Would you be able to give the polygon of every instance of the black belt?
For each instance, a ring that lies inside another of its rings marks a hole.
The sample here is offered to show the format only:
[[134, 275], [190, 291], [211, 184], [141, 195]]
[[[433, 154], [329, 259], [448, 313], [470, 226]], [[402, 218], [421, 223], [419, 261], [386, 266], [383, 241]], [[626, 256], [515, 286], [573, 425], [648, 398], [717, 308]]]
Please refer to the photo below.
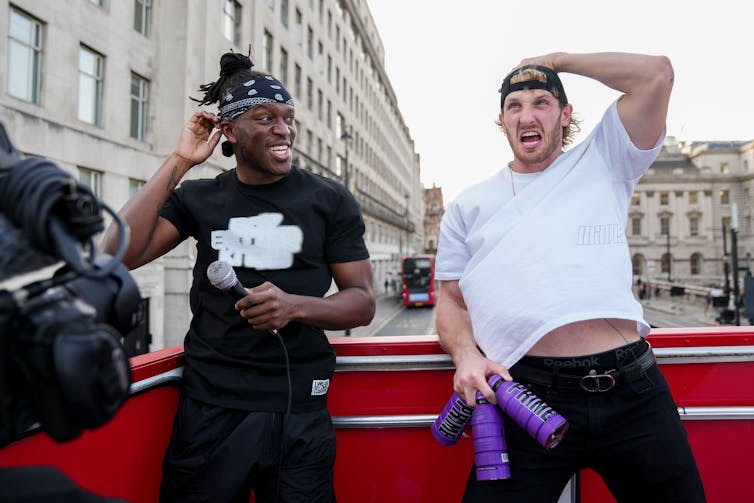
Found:
[[579, 390], [593, 393], [606, 392], [620, 384], [636, 381], [641, 378], [646, 370], [653, 366], [656, 362], [652, 349], [648, 348], [634, 360], [616, 369], [604, 370], [591, 369], [587, 373], [580, 375], [562, 373], [556, 370], [546, 370], [524, 365], [514, 365], [510, 370], [513, 379], [525, 384], [529, 383], [553, 388], [565, 391]]

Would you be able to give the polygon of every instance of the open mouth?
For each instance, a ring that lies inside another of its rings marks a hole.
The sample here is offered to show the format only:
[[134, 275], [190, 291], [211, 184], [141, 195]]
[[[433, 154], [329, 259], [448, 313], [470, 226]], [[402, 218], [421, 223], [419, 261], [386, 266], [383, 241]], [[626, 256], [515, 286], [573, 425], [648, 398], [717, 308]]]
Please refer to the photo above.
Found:
[[284, 161], [288, 159], [290, 155], [290, 145], [276, 145], [267, 149], [271, 152], [272, 156], [279, 160]]
[[520, 138], [521, 143], [525, 146], [535, 146], [542, 140], [542, 136], [538, 132], [530, 131], [522, 134]]

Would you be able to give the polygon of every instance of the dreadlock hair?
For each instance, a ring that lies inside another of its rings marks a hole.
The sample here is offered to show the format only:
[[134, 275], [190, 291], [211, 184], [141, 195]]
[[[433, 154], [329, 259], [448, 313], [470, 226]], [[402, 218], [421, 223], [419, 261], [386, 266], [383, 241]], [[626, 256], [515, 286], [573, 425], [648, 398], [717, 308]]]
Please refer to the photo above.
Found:
[[[251, 69], [254, 65], [250, 59], [251, 47], [249, 47], [249, 54], [245, 55], [231, 51], [222, 55], [220, 59], [220, 76], [217, 81], [200, 85], [199, 91], [204, 93], [203, 99], [198, 99], [191, 97], [191, 100], [198, 102], [198, 106], [206, 105], [219, 104], [220, 99], [231, 89], [252, 78], [265, 75], [264, 73]], [[221, 145], [222, 154], [227, 157], [233, 156], [233, 148], [230, 142], [224, 141]]]
[[249, 55], [245, 55], [231, 51], [222, 55], [220, 59], [220, 76], [217, 81], [200, 85], [199, 91], [204, 93], [203, 99], [198, 99], [191, 97], [192, 100], [198, 102], [198, 106], [218, 103], [221, 98], [229, 90], [252, 78], [265, 75], [264, 73], [251, 69], [254, 65], [250, 58], [251, 49], [249, 47]]

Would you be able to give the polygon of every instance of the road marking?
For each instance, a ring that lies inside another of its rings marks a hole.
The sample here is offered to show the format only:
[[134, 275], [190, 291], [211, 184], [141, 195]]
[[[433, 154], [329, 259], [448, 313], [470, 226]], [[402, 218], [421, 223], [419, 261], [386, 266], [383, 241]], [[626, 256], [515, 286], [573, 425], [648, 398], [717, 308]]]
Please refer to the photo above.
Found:
[[393, 312], [381, 323], [371, 332], [367, 336], [373, 336], [381, 330], [396, 317], [399, 313], [405, 309], [405, 305], [399, 304], [396, 310]]

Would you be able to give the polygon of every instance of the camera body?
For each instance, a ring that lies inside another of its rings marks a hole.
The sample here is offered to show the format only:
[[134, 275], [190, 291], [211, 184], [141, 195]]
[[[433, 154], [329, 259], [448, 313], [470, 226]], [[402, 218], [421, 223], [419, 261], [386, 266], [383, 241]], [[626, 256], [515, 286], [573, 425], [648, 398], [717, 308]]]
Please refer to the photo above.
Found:
[[[127, 237], [124, 225], [118, 216], [85, 187], [52, 163], [38, 158], [22, 158], [10, 141], [0, 122], [0, 228], [5, 240], [12, 240], [13, 248], [31, 259], [13, 261], [12, 256], [1, 262], [0, 280], [55, 262], [64, 262], [51, 277], [23, 285], [0, 288], [0, 446], [5, 445], [40, 427], [58, 441], [72, 440], [88, 429], [102, 425], [114, 415], [128, 397], [130, 382], [130, 366], [121, 341], [122, 336], [137, 326], [143, 314], [141, 296], [130, 274], [120, 261]], [[103, 229], [100, 206], [111, 212], [121, 228], [121, 245], [115, 257], [96, 253], [93, 237]]]

